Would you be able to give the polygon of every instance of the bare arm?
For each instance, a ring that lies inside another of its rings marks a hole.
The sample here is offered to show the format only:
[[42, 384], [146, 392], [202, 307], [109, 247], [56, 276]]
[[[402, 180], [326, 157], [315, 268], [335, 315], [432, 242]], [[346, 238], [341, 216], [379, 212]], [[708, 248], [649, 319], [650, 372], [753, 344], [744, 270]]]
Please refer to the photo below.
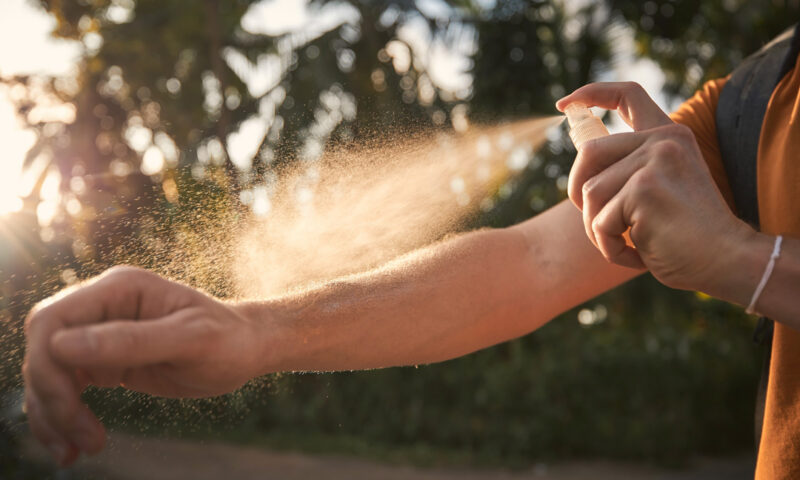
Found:
[[633, 277], [639, 271], [613, 265], [606, 261], [584, 235], [580, 212], [567, 201], [536, 217], [512, 228], [471, 232], [421, 250], [392, 262], [381, 269], [345, 278], [311, 291], [273, 301], [246, 303], [238, 307], [246, 316], [254, 318], [266, 329], [262, 373], [291, 370], [348, 370], [435, 362], [454, 358], [531, 332], [558, 314]]
[[23, 371], [26, 387], [26, 404], [31, 430], [61, 464], [71, 464], [80, 452], [95, 453], [103, 448], [104, 428], [80, 400], [80, 393], [89, 383], [108, 388], [121, 385], [132, 390], [168, 397], [202, 397], [230, 392], [255, 376], [274, 371], [359, 369], [433, 362], [456, 357], [535, 330], [555, 315], [634, 276], [637, 271], [608, 263], [585, 237], [579, 211], [566, 202], [531, 220], [510, 229], [479, 231], [465, 234], [401, 258], [378, 270], [342, 279], [308, 292], [271, 301], [239, 304], [227, 304], [190, 288], [139, 269], [127, 267], [115, 269], [39, 305], [26, 321], [27, 347]]

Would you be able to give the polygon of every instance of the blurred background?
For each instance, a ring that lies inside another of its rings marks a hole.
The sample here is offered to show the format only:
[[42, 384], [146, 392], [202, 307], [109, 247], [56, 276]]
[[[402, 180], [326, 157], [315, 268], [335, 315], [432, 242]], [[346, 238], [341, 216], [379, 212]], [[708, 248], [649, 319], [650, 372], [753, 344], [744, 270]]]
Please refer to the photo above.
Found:
[[[554, 101], [585, 83], [602, 80], [636, 80], [667, 110], [672, 110], [709, 79], [726, 75], [737, 63], [798, 19], [800, 1], [450, 0], [172, 0], [4, 0], [0, 6], [0, 274], [0, 355], [0, 477], [44, 478], [52, 468], [27, 452], [25, 426], [20, 411], [22, 320], [32, 305], [55, 291], [124, 261], [168, 274], [173, 250], [212, 248], [205, 234], [251, 212], [267, 214], [277, 172], [299, 162], [314, 163], [327, 148], [364, 142], [384, 133], [455, 132], [467, 122], [496, 123], [555, 113]], [[189, 402], [165, 401], [118, 391], [88, 391], [85, 398], [117, 434], [143, 439], [160, 437], [329, 454], [349, 454], [403, 464], [526, 469], [559, 462], [614, 459], [681, 468], [699, 457], [751, 458], [753, 449], [753, 407], [762, 351], [752, 341], [753, 322], [737, 309], [696, 293], [670, 291], [646, 276], [567, 313], [531, 335], [445, 364], [365, 372], [273, 376], [223, 398]], [[555, 133], [544, 148], [525, 157], [525, 168], [490, 193], [464, 228], [501, 227], [525, 220], [565, 198], [566, 177], [575, 153], [566, 135]], [[186, 281], [224, 297], [232, 294], [223, 267], [198, 255]], [[615, 117], [607, 117], [614, 132], [623, 128]]]

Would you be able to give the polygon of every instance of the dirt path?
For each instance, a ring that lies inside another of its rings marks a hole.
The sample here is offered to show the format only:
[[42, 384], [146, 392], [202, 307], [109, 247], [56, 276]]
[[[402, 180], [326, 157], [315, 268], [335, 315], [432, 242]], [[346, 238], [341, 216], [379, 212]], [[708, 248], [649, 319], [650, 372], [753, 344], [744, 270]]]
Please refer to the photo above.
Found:
[[[671, 471], [633, 463], [597, 461], [538, 466], [527, 471], [515, 472], [499, 470], [470, 470], [450, 468], [424, 469], [406, 466], [388, 465], [358, 458], [271, 451], [254, 447], [245, 447], [216, 443], [196, 443], [187, 441], [144, 438], [115, 434], [104, 452], [94, 458], [81, 460], [71, 469], [61, 473], [59, 479], [79, 479], [90, 478], [114, 480], [220, 480], [280, 479], [285, 480], [458, 480], [576, 480], [583, 479], [604, 480], [609, 479], [672, 480], [731, 480], [752, 478], [752, 460], [746, 457], [720, 460], [699, 460], [688, 470]], [[41, 459], [46, 454], [34, 441], [25, 441], [26, 455]]]

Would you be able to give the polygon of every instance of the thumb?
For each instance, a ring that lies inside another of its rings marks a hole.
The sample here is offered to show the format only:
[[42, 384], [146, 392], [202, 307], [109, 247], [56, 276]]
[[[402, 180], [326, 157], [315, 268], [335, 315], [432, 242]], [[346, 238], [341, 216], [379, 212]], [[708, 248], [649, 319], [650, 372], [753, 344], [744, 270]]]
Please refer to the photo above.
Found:
[[557, 101], [556, 106], [561, 112], [569, 103], [580, 102], [590, 107], [595, 106], [611, 110], [617, 110], [622, 119], [632, 128], [637, 131], [649, 129], [673, 123], [667, 114], [663, 112], [647, 93], [642, 86], [634, 82], [600, 82], [583, 86], [565, 97]]
[[[50, 344], [52, 354], [57, 360], [74, 367], [134, 368], [163, 362], [175, 359], [185, 350], [186, 341], [182, 338], [181, 330], [176, 312], [164, 318], [143, 321], [117, 320], [102, 323], [63, 329], [53, 334]], [[180, 316], [185, 319], [185, 314]]]

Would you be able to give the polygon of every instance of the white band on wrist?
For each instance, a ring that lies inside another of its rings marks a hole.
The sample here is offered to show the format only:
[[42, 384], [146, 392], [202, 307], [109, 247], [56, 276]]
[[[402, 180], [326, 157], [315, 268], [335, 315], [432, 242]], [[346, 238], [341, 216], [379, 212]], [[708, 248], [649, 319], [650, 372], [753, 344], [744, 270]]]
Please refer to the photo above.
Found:
[[746, 314], [756, 314], [755, 307], [758, 300], [770, 277], [774, 269], [776, 261], [780, 255], [782, 240], [782, 235], [778, 235], [775, 240], [773, 250], [761, 279], [754, 292], [749, 305], [746, 310]]

